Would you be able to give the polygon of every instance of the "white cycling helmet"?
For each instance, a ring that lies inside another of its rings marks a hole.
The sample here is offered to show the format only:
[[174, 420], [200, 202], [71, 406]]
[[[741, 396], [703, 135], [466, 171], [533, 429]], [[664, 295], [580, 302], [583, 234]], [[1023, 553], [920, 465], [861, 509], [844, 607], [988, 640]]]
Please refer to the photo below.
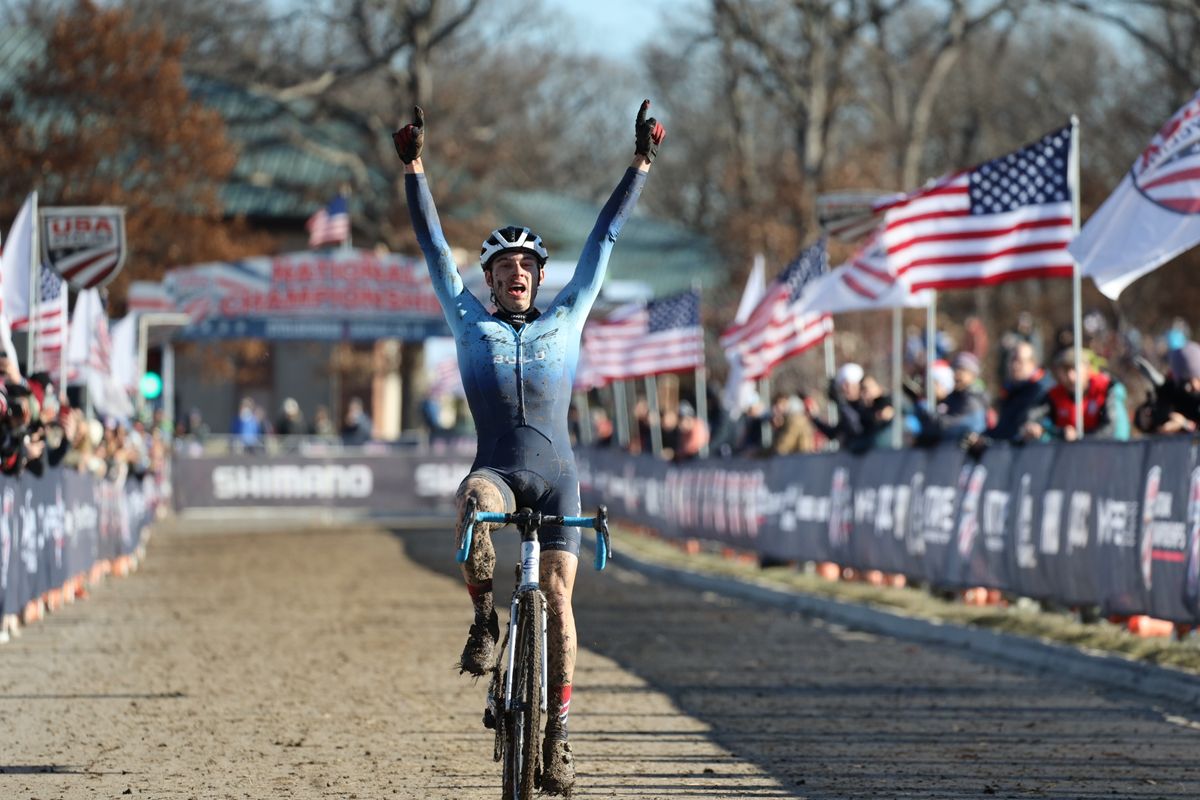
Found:
[[494, 230], [483, 243], [480, 256], [480, 264], [486, 270], [491, 259], [501, 253], [515, 251], [529, 251], [539, 258], [539, 265], [543, 265], [548, 258], [548, 253], [540, 238], [527, 227], [510, 226]]

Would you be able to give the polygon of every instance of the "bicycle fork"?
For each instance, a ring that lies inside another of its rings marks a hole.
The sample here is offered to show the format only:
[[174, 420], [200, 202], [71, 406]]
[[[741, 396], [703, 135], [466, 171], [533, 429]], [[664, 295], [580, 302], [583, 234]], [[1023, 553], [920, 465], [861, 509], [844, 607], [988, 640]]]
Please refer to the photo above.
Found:
[[[509, 711], [513, 710], [513, 702], [512, 683], [514, 671], [517, 639], [516, 633], [520, 618], [519, 597], [513, 601], [510, 611], [510, 625], [508, 637], [509, 643], [505, 673], [504, 700], [504, 710]], [[540, 693], [540, 710], [546, 712], [548, 704], [548, 673], [547, 638], [547, 618], [543, 607], [540, 623], [537, 628], [542, 643], [539, 681]]]
[[[521, 573], [518, 591], [514, 593], [509, 616], [508, 655], [505, 673], [504, 700], [505, 711], [511, 711], [513, 707], [512, 694], [512, 684], [518, 639], [517, 633], [520, 622], [520, 602], [529, 592], [539, 592], [540, 552], [540, 544], [536, 539], [528, 540], [522, 539]], [[540, 620], [535, 620], [535, 630], [541, 638], [541, 656], [539, 680], [540, 695], [539, 700], [541, 712], [547, 710], [548, 698], [547, 616], [545, 610], [545, 603], [534, 605], [540, 609]]]

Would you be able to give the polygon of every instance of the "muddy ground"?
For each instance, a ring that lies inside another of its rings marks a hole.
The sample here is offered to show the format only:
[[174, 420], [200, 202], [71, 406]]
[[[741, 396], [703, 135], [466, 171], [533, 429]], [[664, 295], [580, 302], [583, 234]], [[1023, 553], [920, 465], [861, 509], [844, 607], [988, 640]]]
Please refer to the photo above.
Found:
[[[452, 670], [471, 615], [444, 532], [363, 528], [239, 534], [236, 525], [160, 527], [138, 574], [99, 586], [87, 601], [69, 606], [0, 648], [0, 798], [496, 798], [500, 771], [490, 758], [491, 737], [479, 723], [484, 691]], [[1192, 798], [1200, 796], [1200, 723], [1143, 699], [969, 658], [958, 652], [871, 636], [689, 590], [649, 585], [639, 575], [616, 568], [597, 576], [584, 568], [576, 602], [583, 647], [572, 705], [572, 729], [580, 770], [577, 798], [828, 798], [881, 797]], [[515, 547], [502, 548], [502, 563], [511, 565]]]

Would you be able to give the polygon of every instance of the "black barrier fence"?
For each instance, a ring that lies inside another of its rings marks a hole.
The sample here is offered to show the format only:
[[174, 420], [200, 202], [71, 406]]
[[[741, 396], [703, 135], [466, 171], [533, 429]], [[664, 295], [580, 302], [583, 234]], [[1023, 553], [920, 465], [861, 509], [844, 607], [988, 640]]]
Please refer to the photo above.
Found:
[[152, 518], [160, 496], [154, 477], [138, 479], [131, 477], [121, 483], [65, 470], [48, 470], [41, 478], [27, 474], [0, 482], [0, 600], [4, 616], [20, 614], [27, 604], [67, 585], [69, 581], [89, 574], [96, 565], [134, 554], [142, 542], [145, 530]]
[[783, 561], [830, 561], [854, 568], [894, 572], [947, 589], [981, 586], [1073, 606], [1099, 606], [1107, 615], [1145, 614], [1179, 622], [1200, 622], [1200, 472], [1196, 443], [1187, 438], [1128, 442], [1084, 442], [1067, 445], [995, 446], [978, 460], [955, 448], [878, 451], [859, 456], [839, 453], [788, 456], [762, 460], [699, 461], [678, 465], [597, 448], [578, 452], [584, 506], [605, 502], [614, 516], [653, 528], [668, 537], [713, 540]]
[[310, 510], [335, 510], [375, 517], [386, 517], [428, 513], [452, 515], [455, 490], [472, 465], [470, 455], [402, 450], [375, 452], [347, 449], [325, 454], [236, 455], [179, 457], [172, 464], [173, 494], [176, 510], [260, 508]]
[[[798, 455], [759, 460], [728, 459], [672, 464], [615, 450], [581, 448], [577, 451], [584, 508], [606, 503], [615, 517], [656, 529], [668, 537], [712, 540], [783, 561], [832, 561], [846, 566], [898, 573], [947, 589], [980, 586], [1074, 606], [1098, 606], [1109, 614], [1145, 614], [1181, 622], [1200, 622], [1200, 455], [1190, 438], [1126, 442], [1083, 442], [1066, 445], [993, 446], [978, 460], [955, 448]], [[454, 492], [471, 463], [463, 454], [396, 450], [312, 456], [294, 455], [178, 458], [172, 465], [177, 509], [248, 508], [336, 509], [380, 517], [425, 513], [452, 515]]]

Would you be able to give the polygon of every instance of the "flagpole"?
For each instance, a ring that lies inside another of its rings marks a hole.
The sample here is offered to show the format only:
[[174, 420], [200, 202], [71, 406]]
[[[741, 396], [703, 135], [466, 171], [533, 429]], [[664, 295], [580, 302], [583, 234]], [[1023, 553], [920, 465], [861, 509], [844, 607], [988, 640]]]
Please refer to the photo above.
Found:
[[[1082, 283], [1081, 268], [1077, 260], [1072, 257], [1073, 269], [1072, 273], [1074, 358], [1076, 379], [1074, 388], [1075, 408], [1075, 428], [1080, 441], [1084, 436], [1084, 421], [1082, 371]], [[1068, 183], [1072, 197], [1073, 229], [1074, 236], [1078, 236], [1080, 229], [1080, 175], [1079, 122], [1077, 116], [1071, 115], [1071, 147], [1069, 160]]]
[[60, 301], [62, 312], [62, 317], [63, 334], [60, 354], [60, 381], [58, 385], [59, 391], [65, 393], [67, 389], [68, 373], [68, 359], [71, 330], [69, 307], [69, 284], [63, 279], [60, 287], [61, 297]]
[[[824, 351], [826, 384], [833, 380], [836, 372], [833, 336], [831, 332], [826, 332], [824, 339]], [[827, 421], [830, 426], [836, 426], [838, 421], [837, 403], [831, 403], [827, 405]]]
[[926, 376], [925, 389], [927, 409], [931, 415], [936, 411], [937, 403], [936, 393], [933, 384], [933, 371], [936, 358], [937, 294], [936, 290], [931, 290], [929, 306], [927, 308], [926, 333]]
[[902, 318], [903, 312], [901, 306], [895, 306], [892, 310], [892, 398], [893, 415], [891, 436], [893, 448], [898, 449], [902, 447], [903, 422], [902, 415], [903, 406], [902, 373]]
[[663, 449], [662, 440], [661, 420], [659, 414], [659, 408], [656, 375], [645, 375], [644, 383], [647, 396], [653, 455], [657, 458], [661, 458]]
[[586, 392], [576, 392], [574, 396], [574, 400], [579, 422], [579, 429], [580, 443], [586, 445], [591, 445], [593, 440], [590, 419], [590, 414]]
[[612, 391], [617, 438], [618, 443], [622, 449], [627, 449], [630, 442], [628, 412], [624, 381], [619, 379], [611, 382], [610, 386]]
[[[699, 454], [701, 458], [706, 458], [709, 453], [709, 442], [712, 432], [709, 425], [707, 398], [707, 381], [706, 358], [702, 340], [701, 361], [695, 371], [695, 406], [698, 424], [702, 424], [707, 434], [701, 447]], [[702, 287], [698, 281], [693, 281], [693, 289], [699, 297]]]
[[35, 192], [32, 219], [32, 231], [29, 297], [27, 348], [27, 356], [25, 376], [32, 374], [37, 322], [36, 317], [36, 309], [40, 276], [40, 218], [38, 198]]
[[[768, 449], [773, 443], [773, 430], [770, 424], [770, 419], [769, 415], [764, 415], [758, 420], [760, 427], [762, 443]], [[771, 387], [769, 375], [765, 375], [760, 379], [759, 388], [759, 394], [760, 404], [765, 408], [770, 408], [770, 397]]]

